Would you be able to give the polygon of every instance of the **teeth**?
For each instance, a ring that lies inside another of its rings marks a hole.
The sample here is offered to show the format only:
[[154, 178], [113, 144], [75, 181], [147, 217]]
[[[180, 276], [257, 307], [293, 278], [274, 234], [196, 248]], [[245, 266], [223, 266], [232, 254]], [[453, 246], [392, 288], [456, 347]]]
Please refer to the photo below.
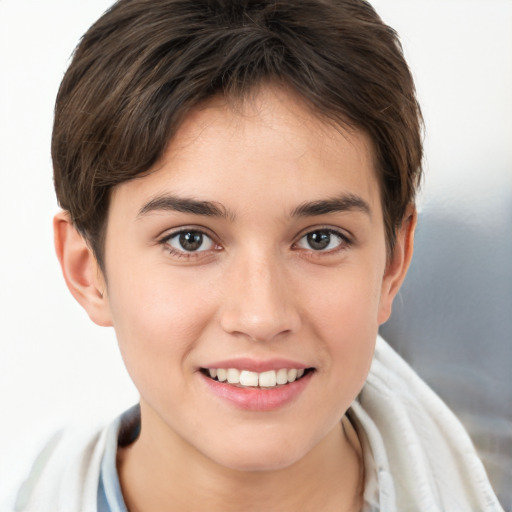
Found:
[[211, 378], [216, 379], [221, 382], [227, 381], [230, 384], [251, 387], [263, 387], [268, 388], [293, 382], [304, 375], [304, 369], [288, 369], [284, 368], [276, 371], [273, 370], [259, 373], [246, 370], [240, 370], [233, 368], [226, 369], [218, 368], [209, 368], [208, 372]]
[[297, 370], [295, 369], [289, 369], [287, 372], [287, 378], [289, 382], [293, 382], [296, 380], [297, 376]]
[[275, 387], [277, 382], [276, 375], [276, 371], [272, 370], [270, 371], [263, 372], [259, 374], [259, 383], [260, 387]]
[[231, 368], [227, 370], [227, 379], [228, 383], [233, 384], [238, 384], [240, 381], [240, 371], [236, 369]]
[[281, 369], [277, 371], [276, 376], [276, 380], [277, 384], [285, 384], [288, 382], [287, 373], [288, 373], [287, 369]]
[[259, 381], [259, 377], [258, 373], [245, 370], [243, 370], [240, 374], [240, 379], [239, 381], [241, 385], [246, 386], [258, 386]]

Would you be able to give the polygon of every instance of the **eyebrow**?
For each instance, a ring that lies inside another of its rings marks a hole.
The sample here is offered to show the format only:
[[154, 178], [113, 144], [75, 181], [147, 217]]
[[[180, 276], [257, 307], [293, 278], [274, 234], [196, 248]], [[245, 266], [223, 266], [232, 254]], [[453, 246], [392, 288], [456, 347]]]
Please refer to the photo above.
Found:
[[153, 212], [164, 211], [173, 211], [211, 217], [229, 218], [233, 218], [234, 214], [229, 212], [224, 206], [216, 202], [197, 200], [190, 198], [182, 198], [172, 195], [156, 196], [145, 204], [139, 211], [137, 217], [141, 217]]
[[366, 201], [359, 196], [352, 194], [341, 194], [341, 195], [331, 198], [304, 203], [295, 208], [292, 212], [292, 217], [301, 217], [316, 216], [339, 212], [354, 211], [359, 211], [371, 216], [371, 209], [367, 201]]
[[[218, 202], [198, 200], [190, 198], [179, 197], [171, 195], [163, 195], [155, 197], [146, 203], [139, 211], [137, 217], [142, 217], [153, 212], [166, 211], [172, 211], [210, 217], [229, 219], [234, 220], [237, 215]], [[351, 211], [360, 211], [371, 216], [371, 210], [369, 204], [365, 200], [358, 196], [353, 194], [341, 194], [340, 196], [303, 203], [292, 210], [290, 217], [304, 217], [325, 215], [331, 213]]]

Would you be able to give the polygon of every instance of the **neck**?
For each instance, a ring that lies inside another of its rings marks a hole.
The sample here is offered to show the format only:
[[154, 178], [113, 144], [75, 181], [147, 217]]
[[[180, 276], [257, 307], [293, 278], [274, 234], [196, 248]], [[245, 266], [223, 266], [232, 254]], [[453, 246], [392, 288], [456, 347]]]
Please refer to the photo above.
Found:
[[241, 507], [248, 512], [264, 510], [294, 511], [351, 511], [360, 510], [362, 494], [361, 454], [357, 436], [346, 421], [340, 423], [305, 456], [290, 466], [282, 469], [269, 471], [241, 471], [223, 467], [196, 451], [190, 445], [173, 442], [168, 448], [159, 436], [153, 436], [142, 426], [140, 437], [132, 445], [118, 450], [118, 467], [120, 482], [129, 512], [150, 512], [170, 511], [190, 512], [204, 509], [213, 512], [238, 512]]

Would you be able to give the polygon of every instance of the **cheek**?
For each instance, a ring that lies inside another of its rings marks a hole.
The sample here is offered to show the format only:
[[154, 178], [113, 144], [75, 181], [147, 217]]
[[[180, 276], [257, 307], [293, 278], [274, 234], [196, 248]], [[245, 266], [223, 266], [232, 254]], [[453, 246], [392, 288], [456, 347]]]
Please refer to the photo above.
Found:
[[308, 302], [310, 311], [314, 311], [318, 326], [323, 327], [329, 332], [337, 332], [346, 336], [358, 337], [365, 333], [377, 331], [378, 325], [378, 317], [382, 280], [382, 274], [378, 265], [373, 266], [367, 265], [347, 265], [347, 266], [329, 274], [323, 282], [319, 281], [314, 283], [310, 290]]
[[136, 384], [144, 385], [142, 381], [151, 381], [156, 372], [167, 374], [166, 380], [181, 372], [188, 353], [192, 350], [213, 313], [212, 297], [206, 294], [202, 282], [189, 274], [180, 275], [170, 267], [160, 265], [155, 268], [148, 265], [145, 269], [138, 269], [128, 262], [131, 273], [124, 278], [121, 268], [113, 272], [109, 284], [109, 299], [120, 350], [128, 370]]
[[354, 266], [332, 276], [323, 293], [311, 294], [309, 298], [310, 319], [318, 338], [323, 340], [323, 349], [326, 358], [329, 362], [330, 376], [332, 383], [349, 390], [349, 394], [357, 394], [365, 381], [371, 364], [378, 328], [378, 317], [381, 285], [380, 270], [378, 266]]

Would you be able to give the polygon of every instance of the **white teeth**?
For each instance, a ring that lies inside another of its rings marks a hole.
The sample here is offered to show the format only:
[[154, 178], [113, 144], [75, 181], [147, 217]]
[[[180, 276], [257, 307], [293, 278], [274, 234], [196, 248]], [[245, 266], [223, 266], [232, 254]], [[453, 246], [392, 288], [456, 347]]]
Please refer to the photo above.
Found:
[[288, 379], [287, 376], [288, 372], [287, 369], [283, 368], [285, 369], [281, 369], [276, 372], [276, 383], [282, 385], [280, 384], [284, 384], [288, 383]]
[[295, 369], [289, 369], [287, 372], [287, 379], [289, 382], [293, 382], [296, 380], [297, 376], [297, 370]]
[[259, 374], [259, 383], [260, 387], [272, 387], [276, 386], [277, 381], [276, 376], [276, 371], [273, 370], [269, 371], [263, 372]]
[[240, 377], [239, 381], [241, 385], [246, 386], [251, 386], [255, 387], [258, 386], [259, 381], [259, 377], [258, 373], [245, 370], [244, 370], [240, 372]]
[[262, 387], [269, 388], [278, 385], [284, 385], [293, 382], [303, 376], [306, 370], [302, 369], [289, 369], [283, 368], [276, 371], [272, 370], [259, 373], [246, 370], [240, 370], [233, 368], [224, 369], [220, 368], [209, 368], [208, 373], [211, 378], [223, 382], [227, 381], [230, 384], [248, 387]]
[[236, 369], [232, 368], [231, 368], [227, 370], [227, 379], [228, 383], [233, 384], [238, 384], [240, 381], [240, 371]]

